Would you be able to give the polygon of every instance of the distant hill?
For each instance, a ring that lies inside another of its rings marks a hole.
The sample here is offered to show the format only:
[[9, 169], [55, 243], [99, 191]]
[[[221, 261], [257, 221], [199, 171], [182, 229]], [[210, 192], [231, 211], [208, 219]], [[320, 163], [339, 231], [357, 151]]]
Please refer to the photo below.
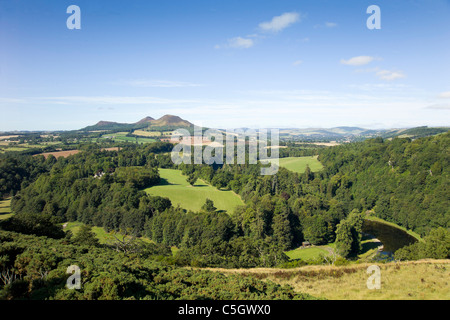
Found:
[[341, 126], [343, 127], [327, 128], [310, 128], [300, 129], [296, 128], [280, 129], [280, 138], [288, 140], [294, 138], [304, 140], [325, 140], [348, 141], [355, 141], [364, 139], [377, 137], [388, 138], [400, 137], [401, 138], [409, 138], [414, 139], [424, 137], [431, 136], [449, 131], [450, 127], [421, 127], [397, 129], [380, 129], [376, 130], [357, 127], [349, 127]]
[[157, 127], [171, 126], [182, 127], [189, 127], [193, 126], [193, 124], [177, 116], [171, 115], [166, 115], [157, 120], [154, 120], [150, 122], [150, 126]]
[[349, 140], [361, 139], [375, 137], [381, 135], [385, 130], [373, 130], [356, 127], [343, 127], [327, 128], [308, 128], [300, 129], [296, 128], [280, 129], [280, 138], [289, 140], [290, 138], [305, 140], [334, 140], [338, 141]]
[[432, 136], [438, 134], [444, 133], [449, 131], [450, 129], [449, 127], [433, 127], [421, 126], [423, 127], [418, 127], [406, 129], [398, 129], [388, 130], [380, 136], [384, 138], [402, 137], [407, 138], [415, 139], [423, 137]]
[[165, 115], [160, 118], [155, 120], [154, 118], [148, 116], [135, 123], [127, 124], [129, 123], [122, 123], [107, 121], [99, 121], [97, 124], [83, 128], [82, 131], [115, 130], [124, 130], [124, 131], [157, 127], [177, 128], [182, 127], [193, 127], [192, 123], [177, 116], [171, 115]]
[[109, 121], [100, 121], [96, 124], [82, 129], [81, 130], [85, 131], [89, 131], [108, 130], [115, 130], [122, 129], [127, 130], [131, 129], [132, 125], [124, 123], [113, 122]]
[[137, 122], [136, 124], [148, 124], [155, 120], [154, 118], [148, 116], [144, 118]]

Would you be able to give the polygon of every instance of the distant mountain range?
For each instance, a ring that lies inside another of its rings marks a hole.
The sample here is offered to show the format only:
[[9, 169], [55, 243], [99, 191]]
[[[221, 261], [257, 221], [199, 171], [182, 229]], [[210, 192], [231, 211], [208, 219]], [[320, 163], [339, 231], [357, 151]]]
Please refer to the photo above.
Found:
[[[410, 128], [388, 129], [367, 129], [359, 127], [344, 126], [329, 128], [279, 128], [280, 140], [287, 140], [318, 141], [340, 141], [338, 142], [363, 140], [369, 138], [381, 137], [387, 139], [398, 137], [405, 137], [413, 139], [422, 137], [435, 135], [449, 131], [450, 127], [429, 127], [425, 126]], [[98, 131], [129, 131], [143, 129], [150, 129], [160, 131], [172, 131], [181, 128], [186, 128], [190, 131], [194, 128], [194, 124], [175, 115], [165, 115], [158, 119], [148, 116], [134, 123], [123, 123], [108, 121], [100, 121], [94, 125], [89, 126], [75, 131], [87, 132]], [[0, 132], [1, 135], [10, 134], [30, 134], [34, 132], [42, 132], [40, 131], [14, 131]], [[216, 128], [225, 133], [226, 129], [220, 128]], [[235, 128], [246, 130], [247, 128]], [[50, 131], [41, 131], [45, 133]], [[63, 131], [54, 131], [57, 132], [65, 132]]]
[[424, 126], [422, 127], [395, 129], [366, 129], [358, 127], [349, 127], [341, 126], [343, 127], [327, 128], [313, 128], [299, 129], [295, 128], [285, 129], [280, 129], [280, 138], [284, 139], [295, 138], [307, 140], [318, 140], [322, 139], [327, 140], [334, 140], [338, 141], [347, 140], [352, 141], [362, 139], [378, 137], [387, 138], [402, 137], [414, 139], [422, 137], [434, 135], [449, 131], [450, 127], [428, 127]]
[[135, 123], [122, 123], [107, 121], [99, 121], [97, 124], [83, 128], [82, 131], [87, 131], [110, 130], [134, 130], [147, 128], [152, 127], [178, 127], [191, 127], [194, 125], [192, 123], [177, 116], [171, 115], [165, 115], [157, 120], [153, 118], [148, 116]]
[[[417, 138], [447, 132], [450, 128], [448, 127], [421, 127], [397, 129], [368, 129], [357, 127], [341, 126], [332, 128], [280, 128], [280, 139], [285, 140], [289, 140], [293, 138], [300, 140], [318, 140], [341, 141], [353, 141], [376, 137], [388, 138], [399, 137]], [[165, 115], [157, 120], [148, 116], [135, 123], [123, 123], [107, 121], [100, 121], [96, 124], [82, 129], [79, 131], [114, 131], [118, 130], [125, 131], [151, 128], [166, 131], [173, 130], [179, 128], [193, 128], [194, 124], [175, 115]], [[218, 130], [226, 131], [223, 128]]]

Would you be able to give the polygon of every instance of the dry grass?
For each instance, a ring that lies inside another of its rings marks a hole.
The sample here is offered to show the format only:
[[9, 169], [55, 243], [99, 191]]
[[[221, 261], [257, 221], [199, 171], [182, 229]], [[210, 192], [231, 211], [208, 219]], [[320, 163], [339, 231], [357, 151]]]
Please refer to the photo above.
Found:
[[7, 136], [0, 136], [0, 140], [5, 140], [13, 138], [19, 137], [19, 135], [9, 135]]
[[80, 150], [69, 150], [65, 151], [58, 151], [54, 152], [42, 153], [35, 156], [42, 155], [47, 159], [50, 155], [52, 155], [56, 158], [63, 157], [68, 157], [68, 156], [76, 154], [80, 152]]
[[120, 147], [111, 147], [109, 148], [102, 148], [101, 151], [120, 151]]
[[395, 262], [383, 264], [377, 264], [381, 270], [381, 289], [367, 289], [367, 281], [371, 274], [367, 274], [367, 269], [371, 264], [353, 264], [345, 266], [308, 266], [292, 269], [272, 269], [268, 268], [242, 269], [210, 269], [226, 273], [235, 273], [264, 280], [269, 280], [284, 285], [290, 285], [297, 291], [332, 300], [450, 300], [450, 260], [421, 260], [406, 262]]
[[161, 132], [157, 131], [148, 131], [140, 130], [136, 130], [132, 133], [135, 135], [147, 137], [157, 137], [161, 136]]

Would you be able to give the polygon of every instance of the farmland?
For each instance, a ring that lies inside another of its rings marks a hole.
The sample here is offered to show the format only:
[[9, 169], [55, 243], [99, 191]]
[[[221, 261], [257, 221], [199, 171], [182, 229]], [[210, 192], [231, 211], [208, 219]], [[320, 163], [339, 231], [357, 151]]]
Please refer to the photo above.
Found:
[[139, 137], [127, 136], [129, 132], [117, 132], [119, 133], [114, 133], [106, 134], [102, 136], [102, 139], [107, 139], [111, 140], [115, 142], [129, 142], [141, 144], [150, 143], [154, 142], [157, 140], [151, 138], [145, 137]]
[[163, 132], [157, 131], [151, 131], [139, 130], [135, 130], [133, 133], [133, 135], [141, 136], [146, 137], [155, 137], [170, 136], [172, 133], [172, 131]]
[[46, 159], [51, 155], [52, 155], [56, 158], [62, 157], [64, 158], [69, 156], [72, 155], [76, 154], [80, 152], [80, 150], [67, 150], [65, 151], [61, 151], [51, 152], [39, 154], [39, 155], [43, 155]]
[[159, 171], [162, 181], [159, 185], [151, 187], [145, 190], [147, 193], [153, 196], [157, 196], [168, 197], [171, 201], [173, 206], [180, 204], [181, 207], [188, 210], [199, 211], [207, 198], [211, 199], [218, 210], [224, 210], [231, 214], [235, 207], [244, 204], [238, 195], [231, 191], [219, 190], [200, 179], [192, 186], [186, 181], [186, 177], [181, 174], [181, 171], [172, 169], [160, 169]]

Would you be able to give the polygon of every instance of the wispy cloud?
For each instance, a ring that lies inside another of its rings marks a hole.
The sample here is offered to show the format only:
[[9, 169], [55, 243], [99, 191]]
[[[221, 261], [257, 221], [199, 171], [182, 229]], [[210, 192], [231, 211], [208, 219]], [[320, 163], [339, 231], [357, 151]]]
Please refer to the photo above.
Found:
[[314, 25], [314, 28], [318, 29], [319, 28], [334, 28], [338, 26], [338, 24], [334, 22], [326, 22], [322, 24], [318, 24]]
[[293, 63], [294, 66], [298, 66], [302, 64], [304, 62], [301, 60], [297, 60], [294, 62]]
[[285, 13], [281, 14], [283, 15], [273, 17], [271, 21], [265, 22], [263, 22], [259, 24], [259, 28], [263, 31], [268, 32], [279, 32], [293, 24], [299, 21], [300, 21], [300, 16], [298, 13], [294, 12], [289, 12]]
[[325, 26], [329, 28], [333, 28], [338, 26], [338, 24], [333, 22], [327, 22], [326, 21]]
[[357, 57], [353, 57], [347, 60], [343, 59], [341, 59], [340, 63], [345, 65], [358, 66], [366, 65], [375, 60], [377, 58], [370, 56], [355, 56]]
[[265, 38], [264, 33], [270, 32], [271, 33], [277, 33], [297, 22], [301, 19], [299, 14], [295, 12], [288, 12], [281, 15], [273, 17], [271, 21], [263, 22], [258, 25], [258, 29], [261, 33], [254, 33], [244, 37], [239, 36], [232, 38], [228, 39], [226, 44], [217, 44], [213, 47], [216, 49], [234, 48], [241, 49], [247, 49], [252, 47], [256, 44], [254, 39], [260, 39]]
[[450, 104], [435, 104], [433, 105], [431, 105], [424, 108], [426, 109], [443, 110], [450, 110]]
[[[294, 90], [273, 90], [239, 91], [227, 98], [201, 97], [189, 99], [165, 97], [140, 96], [57, 96], [14, 98], [3, 99], [9, 110], [16, 110], [15, 106], [24, 104], [38, 110], [41, 105], [56, 111], [60, 106], [73, 112], [80, 110], [84, 112], [96, 112], [115, 109], [110, 115], [114, 121], [129, 118], [133, 115], [152, 114], [176, 114], [187, 119], [199, 119], [209, 126], [225, 127], [231, 123], [235, 127], [262, 125], [276, 126], [292, 122], [295, 126], [306, 127], [313, 125], [331, 126], [354, 124], [356, 120], [363, 124], [376, 119], [382, 114], [390, 116], [384, 118], [388, 126], [395, 122], [409, 120], [420, 125], [426, 117], [437, 112], [447, 112], [437, 110], [450, 110], [449, 103], [432, 105], [426, 98], [413, 89], [393, 91], [388, 89], [398, 84], [376, 84], [377, 90], [358, 91]], [[89, 117], [99, 117], [95, 113]]]
[[[405, 78], [406, 76], [403, 71], [397, 71], [382, 69], [378, 67], [363, 69], [358, 69], [354, 72], [361, 72], [374, 73], [379, 79], [387, 81], [392, 81], [398, 79]], [[356, 66], [361, 66], [366, 65], [370, 63], [375, 60], [383, 60], [379, 57], [365, 56], [357, 56], [347, 60], [341, 59], [340, 63], [345, 65]]]
[[446, 91], [448, 92], [444, 92], [440, 93], [438, 97], [441, 98], [445, 99], [450, 98], [450, 91]]
[[406, 77], [405, 76], [405, 74], [401, 71], [379, 70], [381, 71], [376, 72], [376, 74], [380, 79], [390, 81], [402, 78]]
[[255, 37], [253, 36], [249, 36], [245, 38], [243, 37], [237, 37], [229, 39], [228, 39], [226, 44], [219, 45], [215, 45], [214, 49], [234, 48], [243, 49], [247, 49], [252, 47], [255, 43], [255, 41], [249, 37]]
[[168, 88], [191, 87], [200, 87], [204, 85], [200, 84], [187, 82], [174, 81], [160, 80], [136, 79], [134, 80], [126, 80], [122, 81], [114, 82], [114, 84], [119, 85], [137, 87], [141, 87], [146, 88], [151, 87], [164, 88]]
[[254, 45], [254, 41], [252, 39], [239, 37], [234, 37], [236, 38], [229, 39], [228, 42], [228, 46], [232, 48], [249, 48], [253, 46]]
[[199, 102], [199, 100], [179, 99], [171, 99], [146, 96], [104, 96], [58, 96], [54, 97], [49, 97], [27, 98], [28, 103], [71, 105], [81, 104], [94, 105], [102, 104], [115, 105], [138, 105], [167, 104], [175, 104], [194, 103]]

